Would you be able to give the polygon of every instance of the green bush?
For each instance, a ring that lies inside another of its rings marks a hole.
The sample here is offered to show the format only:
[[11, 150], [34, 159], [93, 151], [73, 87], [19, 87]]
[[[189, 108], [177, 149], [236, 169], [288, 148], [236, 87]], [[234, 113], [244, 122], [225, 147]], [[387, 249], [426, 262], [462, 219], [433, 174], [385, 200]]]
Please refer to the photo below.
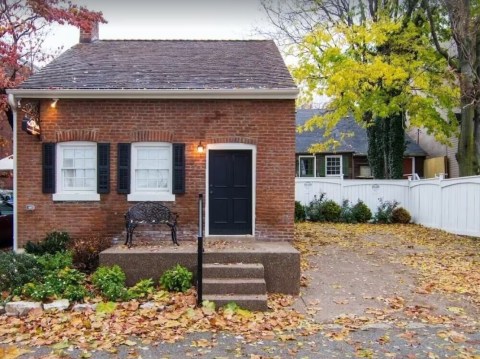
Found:
[[85, 275], [77, 270], [68, 267], [48, 273], [41, 281], [28, 283], [23, 287], [22, 293], [26, 296], [38, 301], [44, 301], [48, 299], [53, 299], [64, 298], [73, 301], [80, 301], [88, 294], [84, 286], [85, 279]]
[[169, 291], [177, 291], [184, 292], [188, 290], [191, 286], [192, 281], [193, 277], [193, 273], [186, 268], [178, 264], [173, 268], [168, 270], [162, 275], [160, 279], [160, 283], [163, 287]]
[[20, 294], [23, 286], [27, 283], [36, 281], [42, 277], [43, 272], [42, 267], [39, 263], [36, 257], [28, 254], [17, 254], [14, 252], [0, 252], [0, 291], [7, 291], [13, 294]]
[[372, 213], [368, 206], [362, 201], [360, 199], [352, 208], [352, 213], [357, 223], [365, 223], [369, 221], [372, 217]]
[[383, 201], [381, 198], [379, 199], [380, 203], [375, 214], [373, 218], [373, 222], [376, 223], [392, 223], [392, 214], [395, 209], [398, 205], [399, 203], [396, 201]]
[[148, 279], [143, 279], [138, 282], [132, 287], [127, 290], [129, 299], [133, 299], [138, 298], [142, 298], [146, 297], [153, 292], [154, 288], [154, 284], [152, 279]]
[[113, 265], [115, 266], [109, 267], [101, 266], [96, 270], [92, 276], [92, 282], [99, 291], [106, 299], [111, 301], [124, 300], [128, 298], [128, 294], [127, 290], [125, 286], [126, 277], [124, 271], [117, 265]]
[[91, 237], [87, 238], [78, 238], [72, 240], [70, 247], [70, 249], [73, 255], [73, 263], [76, 268], [82, 271], [87, 273], [91, 273], [95, 271], [98, 267], [99, 263], [99, 253], [111, 246], [111, 239], [107, 237]]
[[58, 252], [54, 254], [48, 253], [37, 257], [39, 263], [42, 267], [45, 273], [48, 273], [53, 271], [57, 271], [68, 267], [72, 267], [73, 263], [72, 254], [68, 252]]
[[324, 202], [323, 206], [324, 216], [326, 221], [329, 222], [337, 222], [340, 220], [341, 208], [335, 201], [331, 200], [328, 200]]
[[303, 205], [298, 201], [295, 201], [295, 214], [294, 218], [295, 222], [301, 222], [305, 221], [306, 217], [305, 209]]
[[356, 223], [357, 221], [353, 212], [353, 208], [350, 203], [349, 200], [344, 200], [341, 207], [340, 218], [339, 217], [340, 222], [347, 223]]
[[49, 254], [54, 254], [58, 252], [63, 252], [67, 250], [67, 246], [70, 240], [70, 236], [65, 232], [58, 232], [54, 231], [46, 235], [44, 239], [38, 243], [28, 241], [25, 247], [25, 251], [30, 254], [40, 255]]
[[392, 212], [391, 219], [392, 223], [397, 223], [406, 224], [410, 223], [411, 219], [411, 216], [409, 212], [405, 208], [401, 207], [396, 207]]

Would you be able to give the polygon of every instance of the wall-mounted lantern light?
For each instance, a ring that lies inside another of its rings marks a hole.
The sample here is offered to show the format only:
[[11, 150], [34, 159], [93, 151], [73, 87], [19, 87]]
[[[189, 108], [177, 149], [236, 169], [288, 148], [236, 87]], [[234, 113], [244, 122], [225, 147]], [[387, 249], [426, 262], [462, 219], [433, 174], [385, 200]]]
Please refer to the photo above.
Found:
[[197, 147], [197, 152], [200, 153], [204, 153], [205, 149], [205, 148], [201, 141], [200, 141]]
[[52, 99], [52, 101], [50, 105], [51, 108], [56, 108], [56, 107], [58, 100], [59, 99]]

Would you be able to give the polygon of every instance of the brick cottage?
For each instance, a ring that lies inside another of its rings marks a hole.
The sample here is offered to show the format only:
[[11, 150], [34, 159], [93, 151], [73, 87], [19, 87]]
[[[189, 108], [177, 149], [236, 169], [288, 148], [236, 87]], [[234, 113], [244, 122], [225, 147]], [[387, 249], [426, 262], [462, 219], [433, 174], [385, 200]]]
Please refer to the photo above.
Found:
[[[10, 104], [17, 107], [15, 125], [15, 247], [23, 247], [28, 240], [39, 240], [52, 230], [65, 231], [74, 236], [119, 236], [124, 230], [124, 214], [133, 204], [143, 201], [159, 201], [179, 214], [179, 240], [194, 240], [197, 232], [197, 198], [200, 193], [205, 193], [205, 231], [207, 236], [226, 235], [253, 237], [257, 240], [293, 240], [295, 157], [295, 100], [297, 89], [273, 41], [178, 41], [98, 40], [98, 26], [94, 26], [91, 32], [81, 32], [80, 43], [64, 53], [17, 88], [9, 91]], [[168, 239], [168, 230], [159, 226], [159, 231]]]

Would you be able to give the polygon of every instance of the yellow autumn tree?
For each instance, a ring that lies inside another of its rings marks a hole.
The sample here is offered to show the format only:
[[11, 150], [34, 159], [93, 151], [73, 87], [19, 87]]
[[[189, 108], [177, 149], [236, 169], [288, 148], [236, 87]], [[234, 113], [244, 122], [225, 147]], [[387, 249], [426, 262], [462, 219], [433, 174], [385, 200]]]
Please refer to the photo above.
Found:
[[[298, 63], [292, 67], [292, 72], [302, 91], [301, 101], [309, 102], [317, 95], [326, 95], [329, 99], [324, 114], [311, 119], [299, 130], [310, 130], [316, 127], [325, 128], [326, 137], [340, 120], [349, 115], [366, 127], [369, 135], [369, 160], [376, 178], [401, 178], [401, 165], [404, 149], [404, 125], [423, 127], [444, 143], [458, 129], [452, 109], [458, 104], [459, 92], [455, 82], [455, 75], [450, 69], [446, 60], [430, 44], [428, 22], [423, 19], [420, 14], [406, 18], [402, 17], [394, 18], [380, 12], [375, 19], [365, 19], [358, 24], [334, 23], [317, 24], [300, 42], [292, 47], [291, 53], [298, 58]], [[325, 151], [325, 143], [311, 147], [312, 152]], [[388, 162], [392, 156], [398, 156], [396, 161]]]

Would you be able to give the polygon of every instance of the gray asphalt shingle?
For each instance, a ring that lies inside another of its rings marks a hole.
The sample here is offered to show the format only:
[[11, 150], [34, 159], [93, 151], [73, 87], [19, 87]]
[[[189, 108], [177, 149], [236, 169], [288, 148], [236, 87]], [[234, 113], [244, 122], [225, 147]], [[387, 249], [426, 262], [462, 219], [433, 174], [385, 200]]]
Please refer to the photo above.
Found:
[[[368, 143], [366, 129], [362, 127], [351, 117], [347, 117], [339, 122], [332, 132], [332, 136], [340, 142], [339, 146], [335, 150], [335, 152], [352, 152], [358, 155], [367, 155]], [[316, 143], [322, 143], [324, 135], [324, 130], [320, 129], [316, 129], [312, 131], [305, 131], [301, 133], [296, 132], [296, 153], [307, 153], [310, 146]], [[404, 154], [407, 156], [425, 156], [428, 154], [405, 133], [405, 140], [407, 145]], [[314, 116], [322, 113], [321, 109], [298, 109], [296, 115], [296, 125], [299, 126], [305, 124], [305, 122]], [[353, 136], [341, 139], [341, 133], [351, 133]]]
[[217, 40], [100, 40], [92, 43], [83, 43], [75, 45], [19, 86], [23, 89], [206, 89], [292, 89], [296, 87], [274, 42], [265, 40]]

